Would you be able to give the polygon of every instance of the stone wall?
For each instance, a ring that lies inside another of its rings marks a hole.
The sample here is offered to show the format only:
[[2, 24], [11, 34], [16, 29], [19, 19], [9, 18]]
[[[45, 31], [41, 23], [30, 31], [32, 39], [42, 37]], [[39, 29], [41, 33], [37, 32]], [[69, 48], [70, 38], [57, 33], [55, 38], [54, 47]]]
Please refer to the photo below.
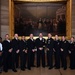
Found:
[[1, 35], [4, 40], [5, 33], [6, 34], [10, 33], [9, 32], [9, 0], [1, 0]]

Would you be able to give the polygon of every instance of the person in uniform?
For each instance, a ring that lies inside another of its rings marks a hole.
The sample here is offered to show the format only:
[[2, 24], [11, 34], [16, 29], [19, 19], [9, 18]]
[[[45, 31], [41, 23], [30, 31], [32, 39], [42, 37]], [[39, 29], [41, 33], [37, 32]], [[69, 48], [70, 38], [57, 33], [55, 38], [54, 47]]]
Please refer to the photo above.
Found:
[[52, 36], [49, 32], [48, 35], [48, 37], [46, 45], [47, 50], [46, 48], [47, 52], [47, 62], [49, 66], [49, 69], [52, 69], [53, 67], [53, 52], [54, 40], [53, 41]]
[[30, 34], [30, 37], [27, 41], [27, 49], [28, 47], [27, 56], [28, 59], [27, 66], [30, 71], [32, 66], [33, 67], [34, 67], [34, 63], [35, 55], [35, 40], [33, 38], [33, 34]]
[[8, 72], [9, 66], [9, 61], [11, 65], [11, 63], [9, 57], [11, 57], [10, 54], [12, 51], [10, 42], [9, 37], [9, 35], [7, 34], [5, 35], [5, 39], [2, 43], [3, 49], [3, 68], [4, 72]]
[[42, 67], [45, 67], [45, 52], [44, 48], [46, 44], [46, 40], [43, 38], [43, 34], [41, 32], [39, 35], [39, 38], [36, 39], [36, 43], [37, 51], [37, 67], [40, 67], [40, 62], [41, 64], [40, 59], [42, 60]]
[[14, 36], [14, 40], [13, 38], [11, 42], [12, 54], [12, 70], [15, 72], [17, 72], [16, 68], [20, 67], [19, 66], [19, 50], [20, 52], [19, 48], [19, 44], [20, 40], [18, 38], [18, 34], [15, 34]]
[[60, 41], [57, 34], [56, 36], [55, 34], [54, 46], [54, 50], [55, 62], [55, 69], [60, 69], [60, 51], [61, 53], [60, 48]]
[[69, 46], [69, 50], [70, 60], [70, 67], [71, 69], [75, 69], [75, 46], [74, 37], [71, 37]]
[[22, 71], [24, 71], [26, 67], [27, 55], [27, 43], [24, 36], [22, 36], [19, 44], [20, 54], [20, 66]]
[[66, 40], [65, 36], [62, 36], [61, 45], [61, 49], [60, 47], [61, 51], [61, 60], [63, 69], [66, 70], [67, 68], [67, 59], [66, 59], [68, 54], [69, 44], [70, 43]]
[[2, 44], [2, 38], [0, 36], [0, 73], [2, 73], [2, 59], [3, 61], [2, 52], [3, 49]]

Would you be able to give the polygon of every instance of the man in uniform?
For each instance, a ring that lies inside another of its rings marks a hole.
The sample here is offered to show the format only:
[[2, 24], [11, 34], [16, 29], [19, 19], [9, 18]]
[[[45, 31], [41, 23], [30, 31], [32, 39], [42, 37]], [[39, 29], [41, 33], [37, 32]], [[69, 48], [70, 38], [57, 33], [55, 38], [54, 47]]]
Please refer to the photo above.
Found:
[[63, 69], [66, 70], [67, 68], [67, 59], [66, 59], [68, 52], [69, 47], [69, 43], [68, 42], [64, 36], [62, 36], [61, 45], [61, 49], [60, 47], [61, 51], [61, 60]]
[[52, 69], [53, 67], [53, 52], [54, 40], [52, 39], [52, 35], [49, 33], [48, 32], [48, 37], [46, 45], [47, 49], [47, 60], [49, 67], [49, 69]]
[[71, 37], [70, 42], [69, 48], [70, 60], [70, 69], [75, 69], [75, 44], [74, 37]]
[[27, 43], [24, 36], [23, 37], [22, 35], [21, 40], [19, 44], [20, 54], [20, 66], [22, 71], [24, 71], [26, 67], [27, 54]]
[[55, 62], [55, 69], [60, 69], [60, 55], [61, 51], [60, 50], [60, 41], [57, 34], [56, 36], [55, 34], [54, 46], [54, 50]]
[[2, 59], [3, 61], [2, 54], [2, 49], [3, 51], [2, 42], [2, 38], [0, 36], [0, 73], [2, 73]]
[[27, 66], [30, 71], [32, 66], [33, 67], [34, 67], [34, 63], [35, 53], [35, 40], [33, 38], [33, 34], [30, 34], [30, 38], [27, 40], [27, 44], [28, 52], [27, 50], [28, 59]]
[[12, 51], [10, 43], [9, 36], [8, 34], [5, 35], [5, 39], [2, 43], [3, 49], [3, 68], [4, 72], [8, 72], [9, 66], [9, 62], [10, 62], [11, 65], [10, 59], [9, 61], [9, 58], [10, 57], [12, 56], [9, 55]]
[[19, 47], [19, 42], [20, 42], [18, 38], [18, 34], [15, 34], [14, 36], [14, 40], [13, 38], [11, 42], [12, 54], [12, 70], [15, 72], [17, 72], [16, 68], [20, 67], [19, 66], [19, 50], [20, 52]]
[[44, 49], [46, 41], [43, 37], [43, 34], [41, 32], [39, 35], [39, 38], [36, 39], [36, 43], [37, 51], [37, 67], [40, 67], [40, 57], [42, 61], [42, 67], [45, 67], [45, 50]]

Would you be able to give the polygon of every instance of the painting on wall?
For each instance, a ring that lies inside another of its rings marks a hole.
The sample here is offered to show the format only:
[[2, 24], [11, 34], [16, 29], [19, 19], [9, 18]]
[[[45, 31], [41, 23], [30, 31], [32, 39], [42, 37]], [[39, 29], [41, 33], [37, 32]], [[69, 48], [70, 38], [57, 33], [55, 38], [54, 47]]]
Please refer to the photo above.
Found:
[[21, 36], [24, 36], [22, 35], [27, 36], [29, 36], [30, 33], [32, 33], [35, 35], [33, 36], [38, 36], [38, 35], [40, 32], [43, 33], [44, 36], [47, 36], [48, 33], [51, 33], [52, 35], [56, 35], [56, 34], [60, 36], [64, 36], [62, 35], [66, 36], [66, 4], [68, 3], [64, 2], [48, 3], [28, 3], [24, 2], [26, 3], [22, 2], [24, 3], [15, 3], [14, 10], [15, 10], [14, 15], [15, 15], [14, 20], [14, 33], [18, 33], [20, 37]]

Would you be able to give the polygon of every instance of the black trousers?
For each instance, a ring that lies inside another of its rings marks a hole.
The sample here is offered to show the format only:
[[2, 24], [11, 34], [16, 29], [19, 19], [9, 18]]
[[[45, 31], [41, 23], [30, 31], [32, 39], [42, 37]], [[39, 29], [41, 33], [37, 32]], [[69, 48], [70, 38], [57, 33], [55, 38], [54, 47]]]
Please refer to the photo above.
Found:
[[27, 55], [27, 53], [23, 52], [21, 52], [20, 55], [20, 65], [21, 69], [25, 69], [26, 67]]
[[2, 67], [3, 59], [2, 54], [0, 57], [0, 69]]
[[8, 52], [3, 52], [3, 70], [6, 71], [8, 70]]
[[70, 67], [71, 69], [75, 69], [75, 52], [71, 52], [70, 57]]
[[61, 60], [62, 66], [64, 69], [67, 68], [67, 54], [65, 52], [61, 52]]
[[31, 56], [31, 52], [28, 52], [27, 55], [27, 68], [30, 69], [31, 67], [31, 59], [32, 61]]
[[18, 54], [20, 53], [16, 54], [16, 68], [19, 68], [19, 58], [20, 54]]
[[40, 67], [40, 58], [42, 61], [42, 67], [45, 67], [45, 54], [44, 50], [39, 50], [38, 48], [37, 55], [37, 67]]
[[[12, 69], [12, 53], [8, 53], [8, 69]], [[10, 63], [10, 64], [9, 65], [9, 63]]]
[[48, 50], [47, 52], [47, 66], [49, 66], [49, 61], [48, 54]]
[[14, 70], [19, 67], [19, 54], [15, 53], [17, 52], [12, 52], [12, 69]]
[[56, 68], [60, 68], [60, 52], [56, 52], [54, 53], [55, 55], [55, 66]]
[[48, 58], [49, 67], [52, 68], [53, 66], [53, 51], [48, 50], [50, 51], [47, 52]]
[[31, 67], [35, 66], [34, 65], [35, 57], [35, 52], [31, 52]]

